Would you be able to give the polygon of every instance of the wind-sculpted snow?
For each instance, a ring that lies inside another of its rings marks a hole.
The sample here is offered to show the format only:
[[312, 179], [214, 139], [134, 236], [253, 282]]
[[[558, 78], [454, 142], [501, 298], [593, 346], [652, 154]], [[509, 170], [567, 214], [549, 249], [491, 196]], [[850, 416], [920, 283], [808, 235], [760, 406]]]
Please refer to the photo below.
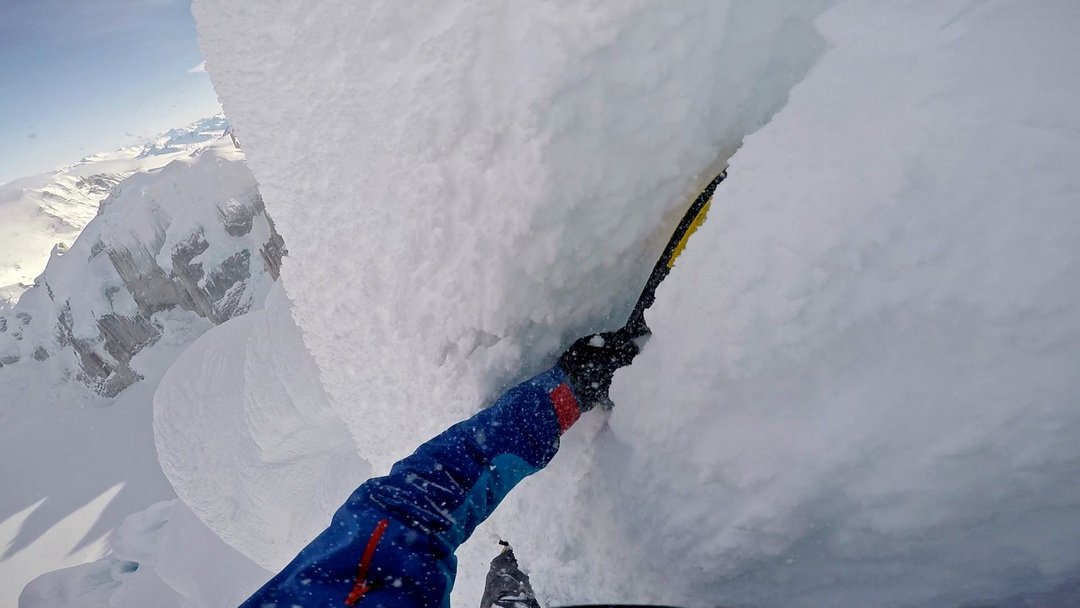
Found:
[[[474, 411], [510, 383], [546, 365], [575, 334], [620, 323], [678, 211], [749, 133], [704, 227], [693, 240], [647, 316], [656, 334], [634, 366], [616, 376], [612, 417], [593, 413], [569, 434], [550, 468], [525, 482], [461, 552], [455, 602], [476, 603], [495, 535], [511, 540], [543, 599], [552, 601], [675, 601], [695, 606], [951, 606], [1048, 589], [1080, 567], [1080, 479], [1077, 290], [1077, 98], [1080, 76], [1062, 58], [1076, 56], [1080, 16], [1071, 2], [762, 3], [722, 2], [387, 3], [200, 0], [195, 7], [206, 64], [291, 253], [282, 271], [293, 320], [215, 329], [158, 395], [155, 421], [162, 460], [179, 495], [199, 518], [240, 552], [271, 568], [283, 565], [319, 520], [328, 522], [340, 477], [317, 481], [346, 428], [358, 458], [344, 477], [360, 483], [365, 460], [379, 473], [425, 438]], [[304, 343], [299, 372], [263, 360], [278, 324]], [[311, 423], [312, 437], [281, 445], [288, 429]], [[255, 392], [270, 377], [274, 394]], [[201, 399], [222, 407], [188, 409]]]
[[[160, 462], [174, 487], [183, 488], [185, 498], [199, 509], [198, 516], [228, 542], [265, 567], [275, 568], [326, 526], [321, 514], [333, 511], [372, 470], [355, 453], [347, 432], [331, 409], [318, 379], [318, 370], [303, 345], [282, 289], [271, 290], [265, 310], [250, 313], [204, 335], [179, 357], [163, 379], [155, 396], [155, 431]], [[310, 506], [306, 509], [282, 508], [298, 502]]]

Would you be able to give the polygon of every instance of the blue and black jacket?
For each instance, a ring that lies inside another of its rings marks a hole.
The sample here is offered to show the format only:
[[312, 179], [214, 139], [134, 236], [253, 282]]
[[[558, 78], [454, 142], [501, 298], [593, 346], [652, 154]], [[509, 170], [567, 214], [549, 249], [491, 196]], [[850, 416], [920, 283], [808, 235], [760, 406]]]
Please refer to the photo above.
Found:
[[579, 418], [580, 410], [566, 373], [557, 366], [507, 391], [494, 405], [457, 424], [419, 447], [412, 455], [393, 465], [389, 475], [364, 482], [335, 514], [329, 527], [311, 542], [290, 563], [244, 603], [240, 608], [313, 608], [353, 606], [364, 608], [417, 607], [447, 607], [456, 572], [456, 550], [520, 480], [546, 466], [558, 450], [560, 436]]

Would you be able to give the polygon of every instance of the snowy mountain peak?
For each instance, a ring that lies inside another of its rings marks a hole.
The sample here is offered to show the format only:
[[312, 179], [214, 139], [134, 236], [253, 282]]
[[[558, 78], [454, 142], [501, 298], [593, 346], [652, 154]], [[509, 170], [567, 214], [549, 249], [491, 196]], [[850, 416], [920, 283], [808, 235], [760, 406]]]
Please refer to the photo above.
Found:
[[[113, 396], [142, 378], [132, 360], [142, 349], [158, 340], [171, 322], [170, 311], [186, 311], [215, 325], [246, 311], [261, 300], [269, 284], [277, 278], [283, 248], [240, 151], [219, 135], [217, 140], [155, 171], [138, 173], [117, 184], [98, 209], [98, 213], [70, 248], [59, 242], [53, 249], [45, 271], [12, 309], [0, 312], [4, 332], [0, 332], [0, 366], [26, 360], [47, 361], [64, 375], [73, 375], [99, 395]], [[88, 181], [103, 187], [109, 182], [99, 175]]]
[[16, 180], [0, 185], [0, 240], [4, 245], [0, 252], [0, 305], [14, 303], [44, 268], [48, 253], [54, 243], [71, 244], [83, 228], [97, 213], [98, 206], [122, 180], [137, 173], [157, 170], [174, 160], [196, 153], [224, 137], [230, 126], [222, 114], [197, 121], [187, 126], [171, 130], [146, 142], [112, 151], [88, 156], [78, 162], [55, 171]]
[[211, 141], [219, 138], [229, 131], [229, 123], [223, 114], [203, 119], [185, 127], [172, 129], [145, 144], [139, 154], [138, 158], [145, 158], [161, 155], [169, 155], [179, 152], [192, 151]]

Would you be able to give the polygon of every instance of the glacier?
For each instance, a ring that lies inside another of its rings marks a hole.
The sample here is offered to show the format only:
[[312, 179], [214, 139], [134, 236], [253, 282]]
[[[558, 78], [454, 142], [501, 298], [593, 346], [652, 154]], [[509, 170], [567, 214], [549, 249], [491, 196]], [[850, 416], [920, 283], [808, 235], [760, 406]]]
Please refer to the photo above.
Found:
[[[109, 572], [111, 606], [167, 597], [183, 607], [227, 605], [293, 557], [353, 487], [546, 364], [576, 335], [620, 325], [681, 210], [719, 168], [730, 165], [730, 176], [646, 316], [655, 333], [634, 365], [614, 377], [614, 411], [590, 414], [570, 432], [549, 468], [524, 482], [461, 550], [454, 604], [475, 605], [498, 538], [510, 540], [544, 603], [659, 602], [692, 606], [1074, 606], [1080, 566], [1080, 388], [1079, 175], [1080, 73], [1066, 60], [1080, 52], [1080, 7], [1068, 0], [903, 2], [561, 1], [513, 6], [482, 0], [453, 4], [197, 0], [193, 5], [207, 68], [289, 252], [264, 308], [208, 330], [169, 367], [154, 395], [154, 437], [160, 464], [180, 500], [133, 515], [113, 558], [39, 579], [26, 593], [45, 605], [65, 589], [83, 589]], [[209, 600], [221, 578], [197, 576], [200, 554], [236, 575], [236, 584]], [[137, 580], [122, 564], [140, 559], [153, 571]], [[167, 538], [146, 530], [151, 520], [172, 527]]]

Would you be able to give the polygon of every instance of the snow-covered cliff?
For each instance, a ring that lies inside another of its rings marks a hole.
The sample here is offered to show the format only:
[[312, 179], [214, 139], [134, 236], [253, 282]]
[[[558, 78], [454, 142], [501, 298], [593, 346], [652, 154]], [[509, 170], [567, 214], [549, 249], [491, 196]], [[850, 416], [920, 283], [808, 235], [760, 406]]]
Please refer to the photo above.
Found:
[[[220, 130], [211, 141], [184, 142], [195, 147], [182, 154], [155, 145], [144, 148], [172, 158], [168, 164], [137, 173], [116, 184], [70, 248], [55, 248], [43, 273], [13, 308], [0, 307], [0, 461], [6, 462], [0, 508], [0, 606], [13, 606], [24, 584], [43, 572], [92, 560], [111, 550], [113, 562], [149, 541], [137, 533], [145, 521], [175, 520], [191, 513], [182, 505], [136, 518], [115, 537], [114, 531], [129, 514], [175, 496], [162, 474], [152, 440], [152, 396], [163, 373], [191, 342], [211, 327], [261, 307], [278, 274], [284, 244], [264, 210], [255, 181], [233, 141]], [[98, 571], [85, 601], [111, 586], [107, 576]], [[195, 542], [200, 531], [186, 526], [183, 539]], [[219, 563], [232, 551], [219, 541]], [[231, 580], [244, 570], [242, 566], [229, 569]], [[175, 133], [158, 141], [162, 145], [180, 136]]]
[[114, 396], [141, 378], [131, 365], [131, 359], [161, 336], [163, 328], [153, 315], [175, 309], [190, 311], [216, 325], [246, 311], [263, 299], [270, 283], [278, 277], [283, 246], [263, 208], [262, 201], [241, 154], [227, 137], [219, 137], [215, 144], [153, 172], [141, 172], [116, 185], [97, 210], [97, 219], [89, 224], [70, 249], [55, 247], [47, 269], [12, 309], [0, 310], [0, 366], [24, 361], [58, 361], [60, 375], [72, 375], [102, 396]]

